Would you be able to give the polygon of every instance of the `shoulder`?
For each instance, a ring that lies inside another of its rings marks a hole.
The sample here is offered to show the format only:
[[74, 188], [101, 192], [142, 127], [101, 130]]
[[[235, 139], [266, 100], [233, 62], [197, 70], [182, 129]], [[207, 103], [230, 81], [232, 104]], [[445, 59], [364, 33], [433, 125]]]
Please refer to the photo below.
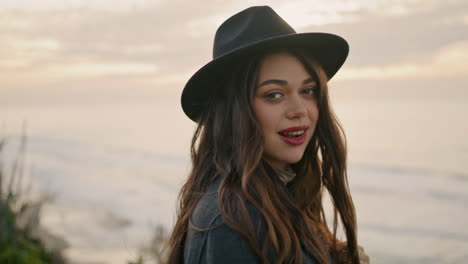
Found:
[[258, 263], [258, 259], [256, 255], [250, 247], [249, 243], [244, 240], [239, 233], [227, 225], [223, 220], [218, 204], [218, 193], [221, 180], [214, 182], [202, 196], [197, 205], [191, 217], [191, 224], [188, 228], [184, 252], [184, 263], [198, 264], [199, 263], [253, 263]]
[[219, 177], [208, 189], [202, 196], [196, 206], [193, 212], [191, 219], [191, 223], [195, 229], [208, 229], [220, 224], [221, 220], [221, 215], [218, 204], [218, 191], [221, 183], [221, 179]]
[[[219, 196], [219, 189], [223, 178], [218, 178], [208, 189], [202, 196], [199, 201], [194, 210], [192, 215], [191, 220], [193, 227], [197, 229], [208, 229], [213, 228], [224, 223], [222, 215], [219, 206], [218, 198]], [[263, 220], [258, 209], [248, 202], [245, 203], [245, 204], [250, 216], [252, 221], [256, 223]]]

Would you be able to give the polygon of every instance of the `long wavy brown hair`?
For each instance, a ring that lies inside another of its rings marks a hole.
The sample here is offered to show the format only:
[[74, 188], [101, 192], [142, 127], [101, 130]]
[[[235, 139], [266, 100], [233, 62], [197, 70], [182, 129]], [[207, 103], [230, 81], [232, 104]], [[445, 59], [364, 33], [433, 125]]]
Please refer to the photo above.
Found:
[[[233, 62], [236, 66], [229, 76], [220, 76], [225, 82], [217, 82], [224, 87], [213, 87], [212, 95], [201, 114], [191, 145], [192, 169], [179, 195], [178, 218], [168, 244], [168, 263], [174, 264], [183, 263], [184, 244], [191, 216], [199, 200], [208, 187], [219, 177], [223, 177], [219, 190], [218, 203], [225, 223], [239, 233], [255, 253], [261, 263], [268, 263], [267, 252], [272, 246], [276, 253], [275, 263], [302, 263], [301, 240], [314, 252], [320, 263], [332, 263], [330, 257], [339, 263], [359, 263], [357, 244], [357, 231], [355, 211], [348, 185], [346, 163], [347, 158], [346, 137], [330, 105], [327, 83], [328, 78], [322, 67], [303, 49], [289, 49], [288, 51], [299, 59], [310, 74], [315, 77], [319, 88], [317, 99], [319, 110], [319, 118], [315, 132], [301, 160], [292, 166], [297, 176], [287, 185], [288, 191], [278, 181], [278, 177], [272, 168], [262, 157], [264, 151], [262, 131], [253, 109], [253, 101], [260, 62], [265, 55], [280, 51], [273, 50], [259, 54], [244, 62]], [[266, 236], [260, 241], [256, 235], [256, 230], [248, 211], [248, 204], [254, 206], [260, 213], [265, 224]], [[322, 198], [325, 192], [329, 193], [333, 207], [333, 224], [330, 232], [325, 215]], [[342, 242], [337, 239], [339, 220], [346, 236], [346, 242]]]

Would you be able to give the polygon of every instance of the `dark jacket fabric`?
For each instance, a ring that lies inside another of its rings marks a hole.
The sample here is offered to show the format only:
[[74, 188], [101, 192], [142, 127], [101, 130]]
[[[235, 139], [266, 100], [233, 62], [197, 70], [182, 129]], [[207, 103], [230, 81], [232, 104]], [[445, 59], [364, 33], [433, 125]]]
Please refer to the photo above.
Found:
[[[238, 232], [232, 229], [224, 222], [218, 207], [218, 189], [220, 182], [219, 178], [215, 183], [210, 186], [207, 192], [203, 195], [195, 209], [191, 219], [192, 225], [188, 229], [184, 250], [184, 264], [207, 264], [222, 263], [227, 264], [240, 263], [251, 264], [261, 262], [249, 246], [248, 242], [243, 239]], [[302, 256], [304, 264], [317, 264], [319, 263], [310, 249], [303, 244], [302, 247]], [[249, 206], [248, 210], [255, 226], [262, 226], [262, 219], [260, 213], [253, 206]], [[275, 257], [274, 250], [271, 248], [268, 258], [270, 263], [274, 263]], [[262, 236], [264, 236], [264, 232], [261, 227], [257, 232], [258, 237], [262, 242]], [[200, 231], [200, 229], [206, 230], [208, 231]]]

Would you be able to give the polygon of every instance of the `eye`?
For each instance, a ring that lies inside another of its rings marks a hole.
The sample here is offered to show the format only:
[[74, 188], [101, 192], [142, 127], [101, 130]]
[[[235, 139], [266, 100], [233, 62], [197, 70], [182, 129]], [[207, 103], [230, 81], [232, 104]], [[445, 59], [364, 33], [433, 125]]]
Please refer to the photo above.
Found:
[[304, 91], [303, 92], [308, 95], [316, 95], [318, 88], [316, 87], [313, 87], [309, 88], [304, 89]]
[[266, 93], [265, 98], [270, 99], [277, 99], [283, 96], [284, 95], [278, 92], [272, 92], [267, 94]]

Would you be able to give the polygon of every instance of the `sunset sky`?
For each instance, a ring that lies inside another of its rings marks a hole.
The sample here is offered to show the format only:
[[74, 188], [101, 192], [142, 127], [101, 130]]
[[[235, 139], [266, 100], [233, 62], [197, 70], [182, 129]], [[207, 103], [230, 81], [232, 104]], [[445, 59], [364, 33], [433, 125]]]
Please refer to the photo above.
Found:
[[[6, 0], [0, 2], [0, 54], [1, 104], [34, 104], [91, 102], [100, 103], [133, 100], [157, 100], [163, 98], [178, 99], [183, 85], [193, 72], [210, 60], [213, 36], [216, 29], [224, 19], [248, 6], [267, 4], [271, 6], [299, 32], [318, 31], [335, 33], [344, 36], [349, 42], [351, 47], [349, 59], [335, 81], [340, 86], [362, 87], [355, 82], [368, 84], [376, 81], [412, 82], [419, 80], [433, 88], [441, 83], [450, 83], [450, 90], [459, 95], [459, 84], [467, 82], [468, 40], [468, 2], [461, 0], [416, 0], [380, 1], [376, 0], [290, 1], [143, 1], [104, 0], [88, 1], [65, 1], [61, 0], [31, 1]], [[383, 83], [375, 88], [389, 94], [388, 86]], [[418, 86], [413, 94], [419, 95], [425, 88]]]

